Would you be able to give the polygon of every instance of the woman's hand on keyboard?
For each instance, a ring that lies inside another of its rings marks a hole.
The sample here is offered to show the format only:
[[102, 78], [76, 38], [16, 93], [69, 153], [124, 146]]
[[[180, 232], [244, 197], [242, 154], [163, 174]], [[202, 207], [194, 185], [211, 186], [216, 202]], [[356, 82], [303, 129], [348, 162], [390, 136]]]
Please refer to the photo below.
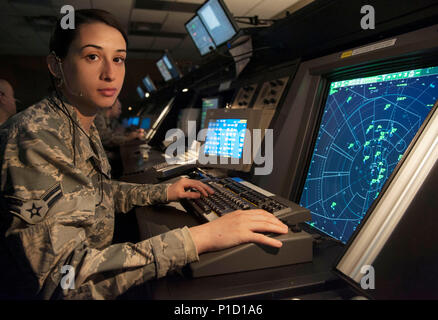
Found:
[[288, 227], [284, 224], [272, 214], [260, 209], [253, 210], [238, 210], [225, 215], [211, 222], [190, 228], [192, 237], [199, 254], [209, 251], [215, 251], [235, 246], [243, 243], [254, 242], [279, 248], [283, 245], [280, 241], [267, 236], [261, 233], [273, 233], [284, 234], [288, 232]]
[[[193, 199], [200, 198], [202, 194], [204, 197], [208, 197], [209, 194], [213, 194], [214, 190], [210, 187], [203, 183], [199, 181], [185, 178], [181, 178], [181, 179], [174, 183], [175, 184], [170, 185], [167, 191], [167, 197], [168, 201], [175, 201], [186, 198], [189, 199]], [[189, 189], [195, 189], [200, 192], [194, 192]]]

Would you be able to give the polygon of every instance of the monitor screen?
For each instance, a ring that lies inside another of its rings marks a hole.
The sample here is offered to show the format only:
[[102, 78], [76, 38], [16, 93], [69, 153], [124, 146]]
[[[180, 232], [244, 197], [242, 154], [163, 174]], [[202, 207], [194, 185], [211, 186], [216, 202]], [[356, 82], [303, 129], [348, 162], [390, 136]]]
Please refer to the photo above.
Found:
[[205, 3], [198, 9], [197, 14], [200, 18], [204, 24], [208, 32], [211, 36], [216, 46], [218, 46], [233, 38], [237, 33], [237, 25], [233, 21], [230, 14], [223, 1], [219, 0], [210, 0]]
[[141, 119], [141, 123], [140, 128], [145, 129], [145, 130], [150, 129], [151, 123], [151, 119], [148, 117]]
[[359, 224], [399, 161], [438, 98], [438, 67], [409, 70], [388, 74], [381, 74], [370, 77], [334, 82], [330, 83], [314, 148], [299, 204], [311, 210], [312, 218], [310, 225], [334, 238], [346, 243]]
[[145, 93], [141, 87], [139, 86], [137, 86], [136, 91], [137, 89], [137, 93], [140, 99], [144, 99], [145, 97]]
[[147, 76], [142, 79], [143, 83], [148, 92], [155, 92], [157, 89], [154, 83], [148, 74]]
[[222, 157], [230, 157], [239, 159], [242, 158], [243, 148], [245, 139], [245, 135], [247, 127], [247, 119], [211, 119], [208, 124], [207, 136], [206, 136], [204, 153], [207, 155], [216, 155]]
[[216, 47], [212, 39], [203, 23], [199, 17], [195, 16], [184, 25], [186, 29], [198, 50], [201, 56], [205, 55], [216, 48]]
[[215, 97], [213, 98], [203, 98], [202, 101], [201, 121], [201, 125], [200, 128], [202, 129], [204, 128], [204, 124], [207, 112], [207, 110], [213, 109], [217, 109], [219, 106], [219, 97]]
[[181, 74], [177, 66], [170, 56], [167, 53], [163, 55], [163, 60], [167, 68], [173, 79], [179, 79], [181, 76]]
[[139, 117], [131, 117], [130, 120], [130, 124], [133, 126], [138, 126], [139, 124]]
[[163, 58], [158, 61], [157, 62], [156, 64], [162, 76], [165, 81], [169, 81], [173, 78], [172, 77], [168, 69], [167, 68]]
[[169, 81], [172, 79], [178, 79], [182, 76], [177, 66], [171, 58], [167, 52], [163, 56], [156, 64], [165, 81]]
[[139, 117], [131, 117], [127, 118], [124, 118], [122, 121], [122, 123], [123, 127], [127, 128], [133, 126], [138, 126], [140, 121]]

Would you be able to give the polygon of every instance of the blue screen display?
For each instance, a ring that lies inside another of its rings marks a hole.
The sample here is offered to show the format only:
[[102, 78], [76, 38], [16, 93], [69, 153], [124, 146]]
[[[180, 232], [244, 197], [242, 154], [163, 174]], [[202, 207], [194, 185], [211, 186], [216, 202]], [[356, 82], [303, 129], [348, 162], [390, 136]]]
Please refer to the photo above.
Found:
[[218, 108], [219, 98], [203, 98], [202, 101], [201, 121], [201, 129], [203, 129], [206, 116], [207, 110], [212, 109], [216, 109]]
[[157, 90], [156, 87], [153, 82], [149, 76], [145, 76], [147, 77], [143, 78], [143, 83], [145, 87], [149, 92], [153, 92]]
[[138, 126], [139, 124], [139, 117], [133, 117], [131, 118], [130, 119], [130, 124], [134, 126]]
[[139, 117], [130, 117], [122, 120], [122, 125], [126, 128], [132, 126], [138, 126], [140, 121]]
[[236, 33], [236, 31], [233, 26], [227, 15], [218, 0], [210, 0], [203, 5], [198, 11], [198, 14], [208, 31], [217, 47], [218, 46], [231, 39]]
[[160, 59], [156, 64], [162, 76], [165, 81], [168, 81], [172, 79], [172, 77], [164, 61], [164, 59]]
[[404, 153], [438, 98], [438, 66], [433, 68], [419, 69], [331, 83], [314, 149], [301, 198], [300, 204], [311, 211], [312, 221], [308, 223], [315, 228], [342, 242], [346, 243], [357, 227], [402, 157]]
[[174, 65], [167, 54], [166, 53], [163, 57], [163, 60], [167, 68], [173, 79], [177, 79], [180, 77], [180, 73], [176, 66]]
[[189, 34], [193, 40], [201, 55], [202, 56], [208, 53], [216, 48], [215, 44], [209, 34], [204, 25], [198, 16], [196, 16], [185, 25], [185, 26]]
[[143, 118], [141, 122], [140, 128], [145, 129], [145, 130], [150, 129], [151, 121], [151, 119], [149, 118]]
[[247, 119], [215, 119], [209, 121], [208, 126], [204, 152], [207, 155], [215, 155], [223, 157], [230, 157], [240, 159], [242, 155], [247, 124]]

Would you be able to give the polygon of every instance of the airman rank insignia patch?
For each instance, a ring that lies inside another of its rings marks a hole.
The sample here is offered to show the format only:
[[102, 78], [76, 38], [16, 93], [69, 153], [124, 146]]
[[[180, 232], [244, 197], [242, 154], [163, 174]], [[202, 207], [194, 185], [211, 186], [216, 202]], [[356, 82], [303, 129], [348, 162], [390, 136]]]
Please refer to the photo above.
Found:
[[33, 199], [25, 201], [16, 197], [5, 197], [8, 204], [8, 208], [10, 212], [18, 216], [30, 224], [34, 224], [38, 223], [43, 220], [47, 213], [50, 209], [63, 195], [61, 188], [59, 183], [52, 187], [39, 199]]

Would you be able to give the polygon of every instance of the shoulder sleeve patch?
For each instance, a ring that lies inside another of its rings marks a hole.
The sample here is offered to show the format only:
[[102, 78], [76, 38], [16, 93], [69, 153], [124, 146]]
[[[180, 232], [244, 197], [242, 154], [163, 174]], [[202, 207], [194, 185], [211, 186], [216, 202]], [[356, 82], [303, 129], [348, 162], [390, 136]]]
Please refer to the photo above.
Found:
[[42, 221], [45, 217], [50, 209], [63, 195], [59, 182], [53, 186], [39, 199], [34, 199], [26, 200], [11, 196], [5, 196], [5, 198], [8, 210], [25, 221], [30, 224], [36, 224]]

